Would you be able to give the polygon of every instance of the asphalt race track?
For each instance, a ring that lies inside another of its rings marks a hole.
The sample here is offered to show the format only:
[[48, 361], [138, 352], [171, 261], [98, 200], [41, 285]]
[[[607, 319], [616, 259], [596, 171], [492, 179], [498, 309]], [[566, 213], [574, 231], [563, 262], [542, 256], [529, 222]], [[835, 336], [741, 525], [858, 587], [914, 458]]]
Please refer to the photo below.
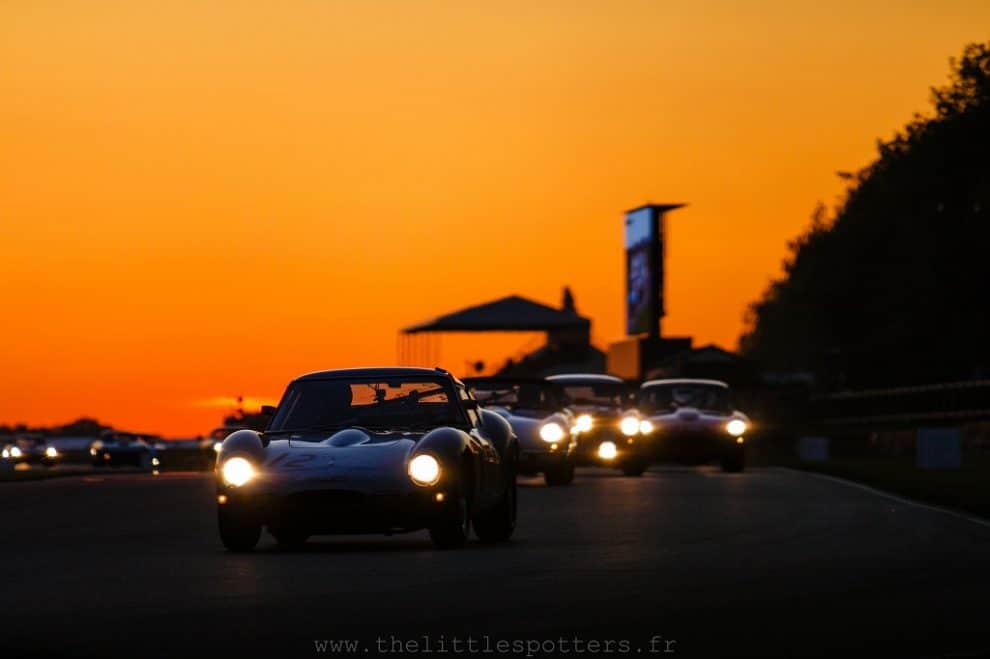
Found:
[[[300, 552], [279, 551], [267, 535], [254, 555], [225, 553], [215, 533], [212, 481], [207, 474], [115, 475], [0, 485], [0, 652], [5, 656], [320, 656], [313, 641], [358, 641], [357, 654], [427, 655], [496, 656], [499, 647], [538, 657], [546, 650], [602, 656], [643, 655], [672, 651], [666, 656], [793, 655], [979, 656], [989, 650], [990, 526], [805, 474], [768, 468], [730, 476], [710, 468], [653, 470], [640, 479], [585, 469], [571, 487], [547, 489], [538, 479], [526, 479], [520, 493], [520, 521], [513, 543], [491, 548], [475, 543], [458, 552], [433, 551], [424, 532], [400, 537], [318, 537]], [[329, 645], [324, 657], [345, 654]]]

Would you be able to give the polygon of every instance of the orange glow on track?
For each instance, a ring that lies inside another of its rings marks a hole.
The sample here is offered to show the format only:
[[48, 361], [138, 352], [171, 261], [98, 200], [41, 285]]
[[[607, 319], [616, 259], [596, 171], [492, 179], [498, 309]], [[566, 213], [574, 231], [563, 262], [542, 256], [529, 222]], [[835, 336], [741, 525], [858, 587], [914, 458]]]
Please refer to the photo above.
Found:
[[[876, 142], [926, 106], [928, 86], [944, 81], [948, 61], [966, 42], [986, 39], [990, 2], [969, 0], [916, 3], [894, 9], [887, 1], [790, 2], [518, 2], [502, 3], [219, 0], [208, 3], [13, 0], [0, 5], [0, 271], [4, 315], [0, 330], [0, 422], [56, 423], [85, 414], [134, 430], [193, 435], [217, 425], [224, 410], [202, 402], [241, 395], [274, 402], [289, 377], [318, 368], [394, 363], [398, 327], [513, 292], [555, 305], [569, 283], [601, 346], [622, 336], [622, 210], [647, 202], [689, 201], [670, 218], [666, 332], [734, 348], [746, 306], [778, 271], [786, 241], [803, 227], [817, 199], [831, 200], [841, 189], [835, 172], [865, 165]], [[441, 364], [463, 375], [470, 360], [496, 361], [521, 349], [527, 336], [444, 338]]]

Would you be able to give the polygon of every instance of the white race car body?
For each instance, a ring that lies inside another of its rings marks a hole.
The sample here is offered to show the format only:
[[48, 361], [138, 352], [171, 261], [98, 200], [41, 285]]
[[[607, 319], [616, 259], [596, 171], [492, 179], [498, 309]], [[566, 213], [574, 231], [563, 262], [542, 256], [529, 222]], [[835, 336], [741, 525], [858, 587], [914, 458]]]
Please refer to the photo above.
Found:
[[530, 475], [542, 473], [550, 485], [566, 484], [572, 481], [578, 434], [575, 415], [566, 405], [558, 387], [542, 379], [528, 379], [491, 377], [487, 378], [470, 378], [465, 381], [476, 397], [485, 404], [485, 408], [507, 420], [518, 439], [520, 473]]
[[742, 468], [744, 446], [751, 423], [746, 415], [732, 406], [729, 386], [722, 381], [694, 379], [647, 380], [640, 388], [639, 399], [640, 410], [653, 426], [654, 446], [660, 460], [694, 463], [720, 461], [727, 470], [737, 471]]

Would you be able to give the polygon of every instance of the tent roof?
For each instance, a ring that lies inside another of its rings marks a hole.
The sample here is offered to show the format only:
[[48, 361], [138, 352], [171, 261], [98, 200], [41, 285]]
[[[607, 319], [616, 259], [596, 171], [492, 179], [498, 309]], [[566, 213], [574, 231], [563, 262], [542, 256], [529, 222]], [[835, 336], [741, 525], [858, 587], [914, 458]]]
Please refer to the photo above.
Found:
[[428, 332], [530, 331], [544, 331], [574, 328], [586, 328], [590, 326], [590, 320], [573, 312], [554, 308], [519, 296], [513, 295], [446, 314], [431, 320], [403, 328], [401, 333], [410, 334]]

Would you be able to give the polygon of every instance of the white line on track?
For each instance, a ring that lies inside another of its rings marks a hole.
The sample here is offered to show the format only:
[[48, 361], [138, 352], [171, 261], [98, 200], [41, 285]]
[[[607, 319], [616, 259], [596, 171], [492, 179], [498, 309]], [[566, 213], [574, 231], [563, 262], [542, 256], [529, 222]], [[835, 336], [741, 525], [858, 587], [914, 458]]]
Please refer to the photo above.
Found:
[[985, 527], [990, 529], [990, 520], [985, 519], [944, 507], [923, 503], [915, 500], [909, 499], [856, 482], [838, 477], [820, 473], [785, 467], [770, 467], [776, 469], [829, 481], [868, 492], [874, 495], [906, 505], [941, 513]]

